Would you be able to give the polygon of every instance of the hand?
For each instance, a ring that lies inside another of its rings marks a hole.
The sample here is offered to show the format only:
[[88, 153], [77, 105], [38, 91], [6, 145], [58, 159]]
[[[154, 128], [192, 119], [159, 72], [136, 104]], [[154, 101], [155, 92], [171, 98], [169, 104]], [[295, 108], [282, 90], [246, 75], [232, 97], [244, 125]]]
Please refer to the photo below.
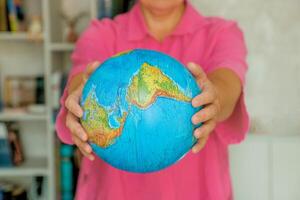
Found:
[[203, 109], [194, 114], [192, 118], [192, 123], [196, 125], [203, 122], [202, 126], [194, 130], [194, 136], [198, 139], [197, 143], [193, 146], [192, 151], [197, 154], [205, 145], [208, 139], [210, 133], [212, 132], [216, 125], [217, 120], [216, 120], [220, 109], [220, 105], [217, 91], [213, 83], [209, 80], [207, 76], [200, 66], [194, 63], [190, 63], [186, 66], [196, 79], [197, 83], [202, 90], [202, 93], [193, 98], [192, 103], [193, 107], [198, 107], [203, 106]]
[[89, 64], [84, 72], [71, 80], [69, 87], [69, 94], [65, 102], [65, 106], [68, 110], [66, 118], [66, 125], [70, 131], [72, 135], [72, 139], [75, 145], [77, 146], [84, 156], [91, 160], [94, 160], [94, 157], [92, 153], [92, 149], [90, 145], [88, 143], [88, 136], [84, 129], [80, 123], [78, 118], [81, 118], [83, 114], [83, 111], [79, 103], [84, 85], [91, 73], [99, 66], [99, 62], [94, 62], [90, 64]]

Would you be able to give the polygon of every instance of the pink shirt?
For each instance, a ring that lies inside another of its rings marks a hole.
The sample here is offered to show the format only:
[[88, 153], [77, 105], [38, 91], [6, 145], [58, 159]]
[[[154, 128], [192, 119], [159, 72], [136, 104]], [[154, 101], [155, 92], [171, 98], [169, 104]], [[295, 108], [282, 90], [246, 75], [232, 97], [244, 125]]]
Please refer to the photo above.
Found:
[[[219, 124], [212, 133], [204, 149], [198, 154], [189, 153], [181, 160], [173, 166], [158, 172], [147, 174], [138, 174], [130, 173], [113, 168], [97, 157], [94, 162], [84, 158], [82, 162], [77, 191], [76, 198], [82, 200], [174, 200], [224, 200], [232, 199], [231, 179], [229, 170], [228, 149], [229, 144], [238, 143], [243, 140], [248, 129], [249, 123], [247, 112], [244, 103], [243, 94], [237, 104], [233, 114], [225, 121]], [[88, 63], [97, 60], [101, 62], [120, 51], [137, 48], [146, 48], [164, 52], [176, 58], [185, 64], [191, 61], [198, 63], [208, 73], [221, 67], [225, 67], [234, 71], [244, 83], [247, 66], [245, 61], [247, 52], [242, 32], [235, 22], [219, 18], [205, 17], [198, 13], [188, 2], [185, 12], [175, 31], [162, 42], [160, 43], [150, 36], [147, 30], [139, 5], [135, 5], [130, 12], [118, 16], [113, 20], [106, 19], [92, 21], [77, 43], [72, 56], [73, 66], [69, 76], [69, 81], [74, 74], [84, 70]], [[71, 135], [65, 124], [66, 110], [64, 106], [64, 101], [67, 95], [66, 89], [61, 100], [61, 108], [56, 123], [56, 129], [59, 137], [64, 143], [72, 144]]]

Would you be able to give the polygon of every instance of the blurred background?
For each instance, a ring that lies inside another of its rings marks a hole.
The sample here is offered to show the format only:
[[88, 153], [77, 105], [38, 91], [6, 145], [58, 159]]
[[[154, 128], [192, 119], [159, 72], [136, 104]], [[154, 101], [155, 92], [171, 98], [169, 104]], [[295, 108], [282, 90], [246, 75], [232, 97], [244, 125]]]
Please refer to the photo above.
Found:
[[[0, 0], [0, 199], [72, 199], [78, 171], [78, 154], [72, 146], [64, 145], [57, 140], [54, 129], [54, 121], [59, 105], [59, 98], [66, 80], [67, 73], [71, 66], [70, 57], [76, 40], [92, 18], [112, 17], [129, 9], [134, 1], [127, 0]], [[246, 100], [252, 123], [249, 133], [244, 143], [230, 147], [230, 158], [235, 200], [300, 200], [300, 194], [300, 85], [300, 0], [280, 0], [246, 0], [242, 1], [232, 0], [190, 0], [201, 13], [210, 16], [218, 16], [236, 20], [244, 31], [249, 53], [248, 59], [249, 69], [246, 88]]]

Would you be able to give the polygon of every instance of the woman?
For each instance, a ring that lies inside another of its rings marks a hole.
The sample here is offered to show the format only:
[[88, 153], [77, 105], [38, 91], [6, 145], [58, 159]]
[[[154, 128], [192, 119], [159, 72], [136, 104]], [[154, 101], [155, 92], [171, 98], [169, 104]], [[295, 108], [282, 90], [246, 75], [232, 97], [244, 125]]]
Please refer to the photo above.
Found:
[[[228, 158], [228, 145], [240, 142], [244, 137], [248, 129], [248, 118], [243, 99], [243, 88], [247, 66], [245, 62], [246, 50], [242, 33], [234, 22], [221, 19], [204, 17], [195, 10], [188, 1], [181, 0], [140, 0], [128, 13], [117, 16], [114, 20], [93, 21], [78, 41], [72, 57], [73, 67], [70, 73], [68, 83], [61, 101], [62, 106], [56, 124], [58, 135], [63, 142], [77, 145], [85, 157], [82, 162], [76, 196], [77, 199], [126, 200], [141, 200], [145, 199], [154, 200], [193, 199], [202, 200], [223, 200], [232, 199], [232, 194]], [[158, 172], [147, 174], [138, 174], [125, 172], [112, 167], [93, 155], [91, 147], [87, 142], [88, 138], [78, 119], [82, 116], [83, 112], [78, 103], [81, 95], [83, 85], [91, 72], [103, 61], [118, 52], [136, 48], [144, 48], [156, 50], [166, 53], [178, 59], [189, 69], [196, 79], [203, 92], [191, 100], [194, 107], [204, 106], [204, 109], [195, 114], [191, 120], [196, 124], [203, 122], [203, 126], [195, 130], [194, 134], [198, 141], [191, 151], [179, 162], [168, 168]]]

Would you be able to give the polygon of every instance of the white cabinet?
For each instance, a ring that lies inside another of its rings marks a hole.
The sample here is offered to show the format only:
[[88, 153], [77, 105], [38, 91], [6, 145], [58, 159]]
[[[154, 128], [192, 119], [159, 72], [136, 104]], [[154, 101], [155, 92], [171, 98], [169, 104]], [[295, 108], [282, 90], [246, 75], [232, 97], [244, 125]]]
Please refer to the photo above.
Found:
[[269, 199], [268, 187], [269, 175], [269, 158], [268, 145], [263, 141], [256, 141], [246, 140], [242, 145], [238, 145], [234, 146], [230, 149], [231, 172], [234, 191], [234, 195], [235, 199], [240, 200], [265, 200]]
[[235, 200], [300, 200], [300, 135], [290, 136], [276, 136], [254, 135], [249, 135], [244, 143], [230, 147], [230, 155], [231, 171]]
[[276, 140], [273, 144], [273, 188], [274, 200], [284, 200], [282, 199], [291, 200], [300, 200], [300, 139], [298, 138], [296, 139], [288, 139]]

